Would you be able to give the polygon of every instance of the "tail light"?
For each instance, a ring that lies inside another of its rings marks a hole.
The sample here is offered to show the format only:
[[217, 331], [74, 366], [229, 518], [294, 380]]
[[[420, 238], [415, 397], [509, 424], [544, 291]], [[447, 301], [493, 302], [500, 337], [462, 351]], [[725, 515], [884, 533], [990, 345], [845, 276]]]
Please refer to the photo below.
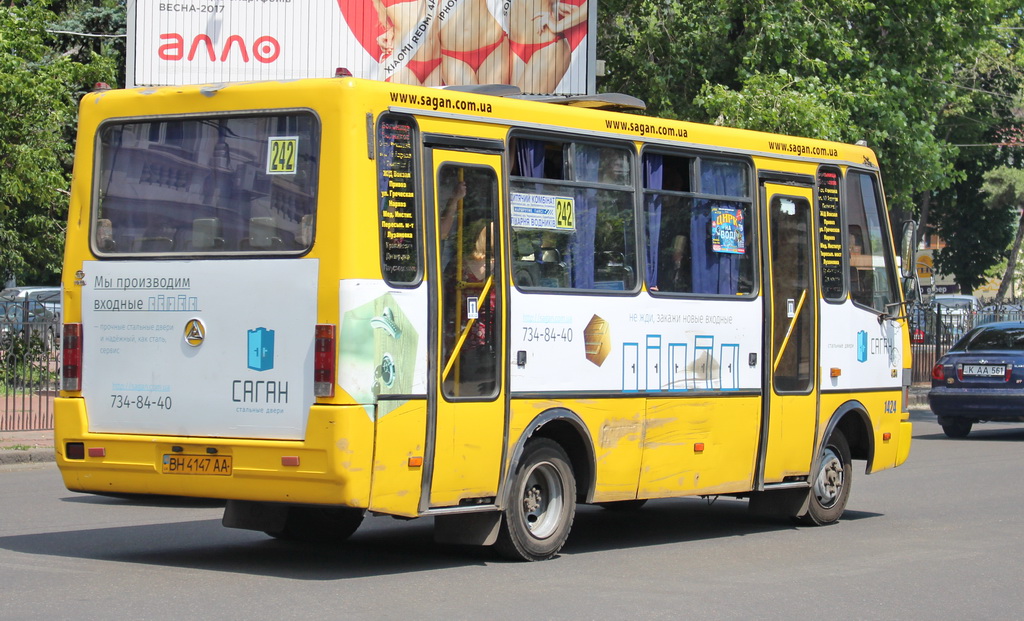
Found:
[[78, 391], [82, 389], [82, 324], [78, 323], [64, 324], [62, 336], [62, 389], [66, 391]]
[[314, 393], [316, 397], [334, 397], [335, 375], [335, 326], [328, 324], [318, 324], [315, 328], [314, 363]]
[[938, 381], [943, 381], [945, 378], [944, 369], [944, 365], [940, 364], [937, 364], [933, 366], [931, 375], [932, 379]]

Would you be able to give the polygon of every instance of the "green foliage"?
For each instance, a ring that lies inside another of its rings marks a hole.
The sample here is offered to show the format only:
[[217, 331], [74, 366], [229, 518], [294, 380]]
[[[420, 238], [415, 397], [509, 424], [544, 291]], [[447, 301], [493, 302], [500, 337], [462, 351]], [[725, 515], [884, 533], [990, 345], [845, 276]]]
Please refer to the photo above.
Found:
[[38, 334], [32, 332], [28, 335], [7, 333], [0, 334], [0, 391], [32, 389], [53, 385], [57, 380], [58, 375], [49, 363], [53, 361], [55, 352]]
[[[602, 0], [597, 57], [607, 60], [608, 74], [600, 84], [600, 90], [625, 92], [646, 100], [651, 114], [847, 142], [865, 141], [879, 153], [889, 208], [906, 214], [917, 213], [920, 196], [937, 194], [936, 215], [947, 214], [940, 231], [957, 238], [950, 245], [978, 245], [957, 234], [984, 231], [983, 239], [997, 243], [1006, 236], [991, 227], [1006, 227], [1004, 214], [980, 214], [976, 205], [982, 174], [997, 163], [975, 151], [965, 154], [956, 144], [987, 142], [1009, 119], [1005, 94], [1021, 90], [1022, 55], [1019, 40], [1021, 21], [1019, 3], [1006, 0], [877, 0], [765, 0], [754, 3], [744, 0]], [[991, 265], [992, 248], [964, 248], [964, 269], [957, 272], [969, 280]]]
[[66, 212], [78, 99], [95, 81], [110, 81], [114, 74], [115, 59], [102, 57], [93, 52], [80, 49], [74, 54], [62, 51], [54, 37], [47, 32], [58, 19], [41, 1], [36, 0], [13, 6], [0, 6], [0, 107], [5, 111], [0, 117], [0, 282], [14, 275], [20, 283], [46, 284], [55, 282], [60, 269], [64, 222]]

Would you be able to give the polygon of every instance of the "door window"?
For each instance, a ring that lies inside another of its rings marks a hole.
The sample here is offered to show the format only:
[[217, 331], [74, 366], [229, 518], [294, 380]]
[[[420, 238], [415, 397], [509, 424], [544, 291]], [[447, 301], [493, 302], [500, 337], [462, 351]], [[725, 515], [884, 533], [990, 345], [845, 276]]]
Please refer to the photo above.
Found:
[[776, 392], [805, 392], [810, 390], [814, 371], [813, 348], [813, 335], [815, 300], [813, 294], [811, 233], [809, 203], [803, 198], [775, 196], [771, 203], [771, 223], [773, 339], [773, 373]]
[[498, 184], [495, 172], [491, 168], [444, 164], [438, 169], [437, 186], [437, 214], [441, 279], [442, 334], [441, 339], [442, 361], [442, 392], [448, 398], [494, 397], [497, 389], [497, 357], [500, 351], [499, 330], [500, 273], [497, 235]]

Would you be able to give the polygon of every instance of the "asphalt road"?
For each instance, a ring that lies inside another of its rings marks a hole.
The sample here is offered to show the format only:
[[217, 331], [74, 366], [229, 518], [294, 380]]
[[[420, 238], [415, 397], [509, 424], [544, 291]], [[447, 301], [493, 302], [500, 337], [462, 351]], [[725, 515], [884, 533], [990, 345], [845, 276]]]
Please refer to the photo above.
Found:
[[0, 471], [0, 619], [104, 618], [189, 620], [234, 618], [249, 619], [681, 619], [1005, 619], [1022, 617], [1024, 600], [1020, 577], [1024, 546], [1020, 516], [1024, 477], [1024, 425], [979, 425], [966, 440], [947, 440], [927, 412], [914, 413], [915, 443], [906, 466], [867, 477], [857, 470], [849, 508], [840, 523], [819, 529], [750, 517], [744, 501], [690, 499], [654, 501], [636, 513], [619, 514], [583, 506], [561, 556], [541, 564], [498, 561], [488, 550], [442, 546], [432, 542], [430, 520], [403, 521], [370, 517], [347, 545], [332, 549], [284, 544], [257, 533], [222, 528], [217, 503], [178, 499], [125, 500], [66, 492], [54, 464], [34, 464]]

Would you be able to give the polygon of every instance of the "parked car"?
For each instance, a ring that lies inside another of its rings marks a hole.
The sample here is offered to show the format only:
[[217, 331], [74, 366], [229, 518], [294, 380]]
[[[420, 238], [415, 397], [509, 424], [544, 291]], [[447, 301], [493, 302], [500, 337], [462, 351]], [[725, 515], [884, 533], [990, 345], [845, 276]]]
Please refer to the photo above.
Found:
[[974, 320], [981, 307], [980, 303], [974, 296], [959, 294], [938, 294], [933, 297], [933, 302], [936, 306], [944, 329], [948, 330], [953, 339], [958, 339], [970, 328], [974, 326]]
[[62, 316], [61, 301], [61, 291], [59, 287], [18, 287], [3, 290], [0, 294], [0, 336], [5, 340], [28, 333], [39, 338], [49, 348], [55, 347], [60, 337]]
[[27, 286], [8, 288], [0, 291], [0, 301], [13, 301], [32, 300], [42, 303], [54, 316], [59, 322], [62, 317], [62, 295], [61, 288], [56, 286]]
[[932, 370], [931, 389], [928, 395], [929, 404], [945, 434], [952, 438], [963, 438], [969, 434], [974, 424], [986, 421], [1009, 422], [1024, 422], [1024, 322], [1001, 322], [983, 325], [971, 330], [937, 361]]

